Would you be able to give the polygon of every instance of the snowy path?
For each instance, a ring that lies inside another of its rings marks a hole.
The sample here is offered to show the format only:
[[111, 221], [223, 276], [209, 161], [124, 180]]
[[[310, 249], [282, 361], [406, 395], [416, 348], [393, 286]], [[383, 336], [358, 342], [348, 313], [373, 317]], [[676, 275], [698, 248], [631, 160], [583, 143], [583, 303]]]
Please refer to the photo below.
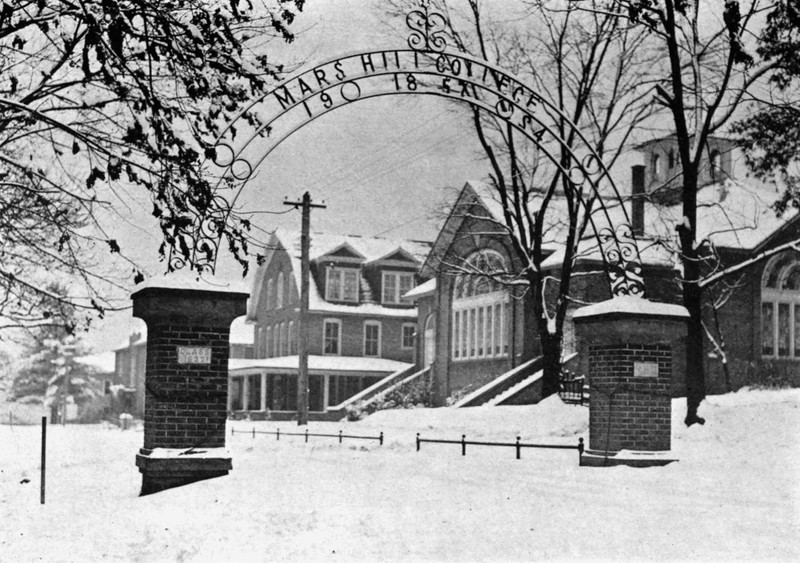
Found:
[[[143, 434], [98, 427], [49, 427], [48, 488], [47, 505], [38, 505], [38, 427], [0, 427], [0, 561], [106, 561], [525, 560], [544, 558], [667, 559], [800, 559], [797, 537], [800, 521], [800, 459], [795, 441], [800, 427], [800, 391], [742, 393], [710, 399], [703, 408], [710, 421], [704, 428], [683, 429], [675, 412], [675, 450], [682, 461], [663, 468], [579, 468], [575, 451], [524, 450], [518, 462], [511, 448], [470, 448], [463, 458], [458, 446], [425, 444], [418, 454], [414, 447], [414, 433], [432, 437], [513, 440], [514, 436], [570, 444], [586, 432], [586, 409], [549, 401], [537, 407], [504, 407], [383, 412], [357, 424], [317, 423], [311, 429], [369, 434], [385, 431], [387, 444], [320, 439], [282, 438], [236, 434], [228, 442], [235, 460], [232, 475], [138, 499], [139, 476], [133, 462]], [[290, 423], [240, 422], [235, 427], [295, 431]]]

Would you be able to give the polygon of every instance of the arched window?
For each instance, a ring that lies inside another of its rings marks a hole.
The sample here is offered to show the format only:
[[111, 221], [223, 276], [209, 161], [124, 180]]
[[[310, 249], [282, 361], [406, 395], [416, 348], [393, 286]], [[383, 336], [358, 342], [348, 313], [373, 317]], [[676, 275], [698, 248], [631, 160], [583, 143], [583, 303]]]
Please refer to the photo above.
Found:
[[453, 360], [467, 360], [508, 356], [509, 347], [508, 328], [510, 309], [508, 293], [503, 285], [490, 277], [491, 274], [506, 271], [504, 260], [499, 253], [489, 250], [482, 250], [471, 255], [465, 264], [464, 271], [455, 281], [452, 310], [452, 333], [451, 352]]
[[800, 359], [800, 253], [793, 251], [787, 251], [773, 257], [765, 268], [762, 279], [761, 300], [761, 329], [762, 355], [767, 357], [790, 358]]
[[662, 165], [661, 159], [659, 154], [653, 154], [652, 159], [653, 179], [661, 179], [663, 174]]
[[273, 343], [272, 356], [277, 358], [280, 354], [280, 325], [276, 324], [273, 331]]
[[263, 357], [267, 358], [271, 357], [273, 336], [272, 331], [272, 327], [268, 326], [265, 331], [266, 335], [265, 340], [264, 353]]
[[289, 355], [297, 354], [297, 343], [294, 325], [294, 321], [289, 321], [288, 328]]
[[282, 271], [278, 275], [276, 285], [276, 308], [281, 309], [284, 305], [284, 275]]

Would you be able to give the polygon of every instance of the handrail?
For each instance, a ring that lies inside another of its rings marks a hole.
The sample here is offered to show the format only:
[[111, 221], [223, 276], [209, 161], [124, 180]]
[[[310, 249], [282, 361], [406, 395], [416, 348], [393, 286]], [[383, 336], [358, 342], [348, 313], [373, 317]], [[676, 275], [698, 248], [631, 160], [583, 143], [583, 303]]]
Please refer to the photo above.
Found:
[[376, 394], [380, 392], [384, 386], [389, 386], [397, 379], [403, 377], [416, 368], [413, 364], [405, 368], [404, 368], [387, 376], [337, 405], [327, 407], [325, 411], [337, 411], [344, 410], [346, 406], [360, 400], [363, 400], [365, 396], [371, 396], [371, 394]]

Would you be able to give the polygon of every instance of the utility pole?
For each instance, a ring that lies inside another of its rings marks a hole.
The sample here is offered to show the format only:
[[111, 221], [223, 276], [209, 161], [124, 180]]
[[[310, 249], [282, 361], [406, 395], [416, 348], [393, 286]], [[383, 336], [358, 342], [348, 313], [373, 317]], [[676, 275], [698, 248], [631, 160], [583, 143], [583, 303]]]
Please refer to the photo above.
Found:
[[308, 320], [309, 298], [309, 276], [310, 268], [309, 264], [310, 232], [310, 214], [311, 208], [319, 208], [324, 209], [326, 205], [313, 203], [309, 193], [305, 192], [300, 202], [285, 201], [283, 205], [289, 205], [296, 208], [300, 207], [302, 212], [301, 235], [301, 270], [300, 313], [298, 327], [298, 345], [299, 361], [297, 401], [298, 425], [307, 425], [309, 408], [308, 346], [309, 326]]

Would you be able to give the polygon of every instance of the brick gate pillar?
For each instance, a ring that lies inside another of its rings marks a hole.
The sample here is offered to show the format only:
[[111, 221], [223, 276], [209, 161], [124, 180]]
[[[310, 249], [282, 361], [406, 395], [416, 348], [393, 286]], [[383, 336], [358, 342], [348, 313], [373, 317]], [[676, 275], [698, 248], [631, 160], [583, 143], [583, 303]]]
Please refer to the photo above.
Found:
[[145, 377], [144, 446], [136, 457], [136, 464], [143, 476], [141, 495], [147, 494], [209, 478], [226, 475], [232, 467], [230, 455], [225, 451], [230, 326], [232, 321], [245, 313], [248, 294], [228, 291], [151, 286], [133, 292], [133, 315], [146, 321], [148, 332]]
[[574, 315], [580, 370], [586, 376], [590, 386], [589, 419], [589, 447], [582, 457], [581, 465], [596, 466], [619, 465], [643, 466], [662, 465], [676, 460], [671, 454], [671, 419], [672, 381], [685, 381], [685, 342], [688, 313], [683, 306], [652, 302], [636, 297], [624, 296], [578, 309]]

